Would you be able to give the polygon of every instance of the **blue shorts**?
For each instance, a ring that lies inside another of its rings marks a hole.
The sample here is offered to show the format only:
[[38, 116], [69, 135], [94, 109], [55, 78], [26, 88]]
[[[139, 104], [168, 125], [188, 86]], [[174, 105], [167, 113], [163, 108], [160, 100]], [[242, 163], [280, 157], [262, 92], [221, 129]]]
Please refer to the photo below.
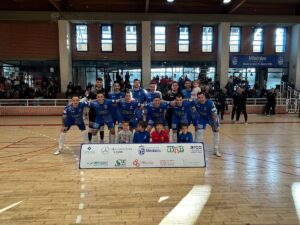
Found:
[[137, 117], [138, 121], [144, 120], [143, 119], [143, 117], [144, 113], [142, 109], [138, 108], [136, 108], [135, 111], [135, 116]]
[[65, 128], [64, 131], [68, 131], [69, 130], [71, 126], [76, 125], [77, 125], [77, 126], [81, 131], [86, 130], [85, 123], [84, 125], [84, 121], [83, 119], [71, 120], [66, 119], [65, 124], [64, 123]]
[[214, 123], [212, 119], [207, 120], [202, 117], [200, 117], [194, 125], [197, 130], [200, 129], [205, 129], [207, 124], [209, 124], [212, 128], [213, 132], [216, 132], [219, 127], [219, 120], [217, 116], [217, 118], [216, 127], [213, 127], [213, 123]]
[[189, 125], [190, 123], [188, 119], [186, 118], [178, 119], [174, 119], [173, 117], [172, 124], [172, 129], [175, 130], [179, 130], [181, 125], [184, 124]]
[[93, 124], [93, 129], [99, 129], [106, 124], [109, 129], [115, 128], [114, 127], [114, 123], [111, 117], [109, 118], [107, 118], [103, 120], [102, 118], [96, 118], [95, 122]]
[[112, 107], [111, 113], [113, 122], [114, 122], [115, 125], [117, 121], [120, 122], [120, 117], [118, 109], [116, 107]]

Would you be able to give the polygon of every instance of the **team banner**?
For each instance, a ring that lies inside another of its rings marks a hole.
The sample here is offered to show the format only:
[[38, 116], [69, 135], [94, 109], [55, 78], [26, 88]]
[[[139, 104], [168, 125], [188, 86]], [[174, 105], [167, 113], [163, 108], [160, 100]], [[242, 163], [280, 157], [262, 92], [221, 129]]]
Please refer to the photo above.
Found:
[[161, 167], [206, 167], [203, 143], [164, 143], [162, 144], [82, 144], [81, 146], [79, 168], [83, 169], [94, 168], [94, 169], [101, 168], [135, 168], [142, 167], [140, 168]]
[[284, 56], [282, 55], [230, 55], [230, 60], [229, 67], [233, 67], [231, 68], [238, 67], [236, 68], [243, 67], [287, 67], [287, 64]]

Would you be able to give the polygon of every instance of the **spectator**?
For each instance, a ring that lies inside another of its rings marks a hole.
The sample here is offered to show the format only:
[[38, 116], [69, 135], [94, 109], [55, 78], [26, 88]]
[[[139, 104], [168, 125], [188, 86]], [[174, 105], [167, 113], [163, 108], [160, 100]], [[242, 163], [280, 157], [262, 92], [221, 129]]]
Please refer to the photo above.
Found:
[[274, 88], [273, 88], [269, 90], [267, 94], [267, 98], [266, 111], [266, 115], [268, 116], [275, 114], [276, 100], [276, 92]]

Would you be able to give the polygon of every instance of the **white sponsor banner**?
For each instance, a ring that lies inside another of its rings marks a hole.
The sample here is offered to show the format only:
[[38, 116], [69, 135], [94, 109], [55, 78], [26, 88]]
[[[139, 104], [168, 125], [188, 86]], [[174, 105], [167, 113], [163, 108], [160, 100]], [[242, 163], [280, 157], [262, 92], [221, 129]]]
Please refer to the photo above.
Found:
[[79, 168], [83, 169], [88, 168], [134, 168], [141, 167], [145, 168], [150, 167], [206, 167], [204, 152], [204, 147], [203, 143], [163, 143], [161, 144], [82, 144], [81, 147]]

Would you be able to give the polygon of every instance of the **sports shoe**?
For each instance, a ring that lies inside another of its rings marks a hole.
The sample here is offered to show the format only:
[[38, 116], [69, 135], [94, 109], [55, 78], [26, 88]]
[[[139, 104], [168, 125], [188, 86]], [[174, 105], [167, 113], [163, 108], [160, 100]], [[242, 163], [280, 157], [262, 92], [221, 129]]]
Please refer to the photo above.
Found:
[[52, 154], [57, 155], [61, 154], [62, 150], [63, 149], [58, 149]]
[[221, 157], [222, 156], [218, 150], [216, 148], [214, 151], [214, 155], [218, 156], [216, 157]]
[[243, 123], [247, 126], [248, 124], [248, 122]]

